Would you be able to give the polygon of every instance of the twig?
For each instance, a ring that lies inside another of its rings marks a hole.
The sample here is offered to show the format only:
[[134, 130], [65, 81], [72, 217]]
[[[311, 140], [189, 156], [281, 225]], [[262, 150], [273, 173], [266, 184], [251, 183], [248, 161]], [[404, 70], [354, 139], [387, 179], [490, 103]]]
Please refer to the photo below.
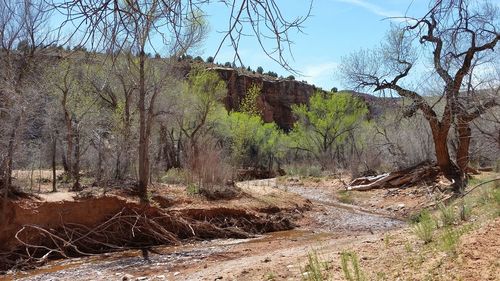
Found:
[[477, 188], [483, 185], [487, 184], [491, 182], [498, 181], [500, 181], [500, 178], [496, 178], [494, 179], [493, 179], [480, 183], [477, 185], [473, 187], [468, 191], [462, 194], [461, 197], [464, 197], [465, 196]]

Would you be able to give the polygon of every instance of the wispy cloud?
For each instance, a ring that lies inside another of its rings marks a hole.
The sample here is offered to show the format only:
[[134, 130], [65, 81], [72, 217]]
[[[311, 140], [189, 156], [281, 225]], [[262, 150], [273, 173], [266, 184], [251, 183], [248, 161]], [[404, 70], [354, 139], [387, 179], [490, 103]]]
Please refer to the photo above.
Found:
[[385, 18], [395, 18], [395, 20], [398, 20], [398, 18], [402, 18], [404, 16], [401, 12], [388, 10], [380, 6], [376, 5], [364, 0], [336, 0], [334, 1], [346, 3], [364, 8], [374, 14], [381, 16]]
[[299, 77], [299, 80], [307, 80], [310, 84], [314, 84], [318, 86], [325, 87], [332, 85], [334, 79], [333, 78], [334, 71], [337, 67], [339, 63], [333, 62], [324, 62], [326, 63], [313, 64], [304, 66], [302, 72], [303, 75]]

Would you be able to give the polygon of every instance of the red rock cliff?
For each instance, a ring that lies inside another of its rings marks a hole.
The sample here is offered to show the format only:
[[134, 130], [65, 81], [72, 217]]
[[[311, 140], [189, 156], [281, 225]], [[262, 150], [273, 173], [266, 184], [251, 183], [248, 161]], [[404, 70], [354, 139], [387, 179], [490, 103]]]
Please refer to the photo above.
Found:
[[224, 101], [226, 107], [230, 110], [238, 110], [240, 103], [250, 87], [254, 84], [261, 85], [261, 94], [257, 102], [262, 112], [262, 116], [265, 122], [275, 122], [283, 129], [288, 130], [293, 127], [294, 119], [291, 106], [295, 104], [303, 104], [308, 102], [309, 98], [317, 88], [304, 82], [286, 79], [278, 79], [266, 76], [248, 73], [242, 73], [235, 69], [219, 67], [215, 67], [210, 68], [218, 72], [221, 78], [226, 82], [228, 90], [228, 95]]

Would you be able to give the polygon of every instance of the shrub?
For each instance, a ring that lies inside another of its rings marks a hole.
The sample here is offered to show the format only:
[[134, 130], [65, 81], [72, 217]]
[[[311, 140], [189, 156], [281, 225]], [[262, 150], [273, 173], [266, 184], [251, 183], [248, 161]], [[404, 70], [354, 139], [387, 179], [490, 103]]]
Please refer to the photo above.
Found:
[[456, 254], [456, 251], [457, 245], [461, 235], [461, 232], [457, 230], [451, 228], [447, 228], [441, 237], [441, 245], [443, 250], [447, 252], [452, 254]]
[[168, 170], [165, 174], [165, 175], [160, 178], [160, 182], [168, 184], [185, 184], [187, 181], [187, 174], [185, 170], [177, 168], [173, 168]]
[[466, 221], [469, 220], [470, 216], [471, 216], [472, 210], [470, 206], [464, 202], [461, 202], [460, 207], [459, 205], [460, 210], [459, 212], [460, 218], [462, 221]]
[[413, 227], [413, 231], [417, 237], [421, 239], [424, 243], [428, 243], [432, 241], [434, 232], [436, 227], [436, 223], [429, 212], [425, 210], [425, 211], [421, 212], [417, 223], [415, 223]]
[[231, 185], [212, 185], [208, 186], [204, 186], [200, 188], [199, 193], [208, 199], [211, 200], [230, 199], [238, 197], [241, 193], [241, 191], [238, 187]]
[[343, 251], [341, 254], [341, 267], [345, 277], [347, 281], [359, 281], [366, 280], [366, 278], [359, 265], [359, 261], [357, 256], [356, 253], [352, 252]]
[[320, 177], [322, 174], [322, 170], [321, 166], [317, 165], [302, 164], [298, 164], [296, 165], [290, 165], [285, 167], [285, 171], [287, 175], [293, 176], [310, 177]]
[[199, 187], [195, 184], [193, 183], [189, 183], [186, 188], [186, 192], [190, 195], [195, 195], [199, 194]]
[[320, 259], [316, 251], [313, 251], [308, 253], [308, 262], [305, 267], [302, 273], [302, 278], [303, 280], [312, 281], [319, 281], [328, 280], [328, 274], [325, 272], [328, 268], [327, 263], [320, 260]]
[[443, 204], [439, 204], [439, 208], [441, 221], [444, 227], [445, 226], [449, 226], [454, 224], [456, 220], [456, 216], [454, 210], [452, 206], [446, 206]]
[[339, 197], [338, 198], [339, 201], [346, 204], [352, 204], [354, 201], [351, 195], [352, 195], [350, 191], [344, 190], [338, 192]]

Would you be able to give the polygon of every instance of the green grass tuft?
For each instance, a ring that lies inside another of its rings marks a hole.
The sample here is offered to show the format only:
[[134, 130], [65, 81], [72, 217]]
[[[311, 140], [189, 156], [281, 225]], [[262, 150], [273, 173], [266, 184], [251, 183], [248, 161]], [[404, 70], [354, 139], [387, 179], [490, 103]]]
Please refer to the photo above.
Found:
[[453, 225], [456, 221], [456, 215], [453, 206], [446, 206], [443, 204], [439, 204], [440, 217], [442, 224], [444, 227]]
[[364, 273], [362, 271], [359, 264], [359, 260], [356, 254], [357, 253], [345, 251], [341, 253], [341, 267], [344, 274], [344, 277], [349, 281], [362, 281], [367, 280]]
[[436, 228], [436, 223], [431, 214], [426, 210], [425, 210], [423, 211], [422, 211], [419, 217], [418, 222], [414, 224], [413, 229], [413, 231], [417, 237], [423, 241], [426, 244], [432, 241], [433, 239], [433, 235]]
[[305, 281], [321, 281], [328, 280], [329, 276], [327, 273], [328, 267], [327, 263], [322, 261], [321, 260], [316, 251], [308, 252], [308, 262], [305, 267], [302, 273], [302, 279]]

